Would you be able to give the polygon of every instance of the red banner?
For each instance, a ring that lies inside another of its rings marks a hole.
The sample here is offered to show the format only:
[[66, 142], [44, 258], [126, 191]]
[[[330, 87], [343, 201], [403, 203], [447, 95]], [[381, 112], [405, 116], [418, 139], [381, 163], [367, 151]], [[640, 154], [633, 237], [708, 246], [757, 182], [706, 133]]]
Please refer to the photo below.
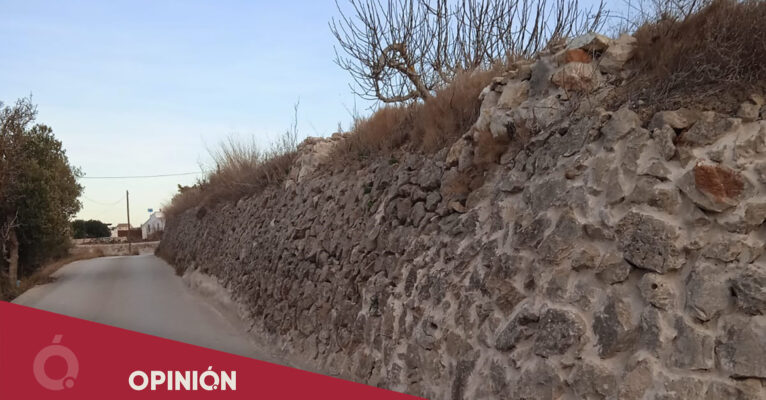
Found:
[[235, 355], [139, 333], [0, 301], [0, 399], [96, 399], [187, 398], [310, 399], [417, 399], [411, 396]]

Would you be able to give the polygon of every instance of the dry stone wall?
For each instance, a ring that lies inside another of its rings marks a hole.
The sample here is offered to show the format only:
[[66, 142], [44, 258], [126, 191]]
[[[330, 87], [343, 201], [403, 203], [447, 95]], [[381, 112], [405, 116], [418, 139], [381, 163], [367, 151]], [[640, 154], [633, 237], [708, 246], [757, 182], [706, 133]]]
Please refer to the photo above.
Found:
[[[634, 40], [626, 36], [614, 41], [592, 34], [533, 63], [519, 64], [483, 91], [482, 115], [472, 129], [448, 150], [433, 156], [402, 153], [341, 171], [321, 167], [331, 145], [342, 138], [309, 141], [293, 178], [284, 185], [234, 203], [193, 209], [169, 221], [159, 252], [181, 270], [212, 275], [228, 290], [244, 318], [251, 320], [253, 334], [270, 340], [284, 352], [311, 361], [318, 371], [434, 399], [757, 399], [766, 397], [766, 262], [763, 257], [766, 211], [766, 124], [761, 99], [754, 95], [736, 117], [685, 109], [660, 112], [645, 122], [627, 106], [614, 110], [603, 110], [601, 100], [619, 83]], [[475, 172], [483, 151], [478, 137], [484, 133], [509, 146], [498, 165], [484, 172], [483, 185], [469, 192], [454, 187]], [[585, 50], [590, 56], [572, 55], [571, 50]]]

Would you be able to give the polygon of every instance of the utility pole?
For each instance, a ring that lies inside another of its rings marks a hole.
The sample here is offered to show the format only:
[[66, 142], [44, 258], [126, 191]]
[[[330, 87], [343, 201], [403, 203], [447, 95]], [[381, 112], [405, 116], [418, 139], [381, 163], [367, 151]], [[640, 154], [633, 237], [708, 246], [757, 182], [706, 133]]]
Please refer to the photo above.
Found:
[[131, 244], [131, 236], [130, 238], [131, 230], [130, 220], [129, 201], [129, 193], [126, 189], [126, 196], [127, 214], [127, 218], [128, 230], [127, 234], [128, 244], [128, 254], [131, 254], [131, 249], [132, 251]]

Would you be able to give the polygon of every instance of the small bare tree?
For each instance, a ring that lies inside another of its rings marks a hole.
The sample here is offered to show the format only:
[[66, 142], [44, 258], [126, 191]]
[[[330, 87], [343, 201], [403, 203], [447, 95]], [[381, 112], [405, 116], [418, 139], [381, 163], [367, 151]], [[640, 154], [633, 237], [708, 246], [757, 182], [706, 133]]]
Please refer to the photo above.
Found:
[[336, 1], [340, 16], [330, 21], [330, 28], [338, 43], [336, 50], [336, 64], [350, 73], [355, 83], [354, 92], [364, 98], [390, 103], [396, 103], [429, 98], [435, 90], [452, 81], [457, 73], [533, 55], [546, 47], [551, 41], [597, 29], [604, 23], [606, 12], [603, 4], [588, 10], [581, 8], [578, 0], [542, 0], [534, 2], [530, 0], [391, 0], [383, 4], [380, 0], [348, 0], [352, 13], [346, 14]]

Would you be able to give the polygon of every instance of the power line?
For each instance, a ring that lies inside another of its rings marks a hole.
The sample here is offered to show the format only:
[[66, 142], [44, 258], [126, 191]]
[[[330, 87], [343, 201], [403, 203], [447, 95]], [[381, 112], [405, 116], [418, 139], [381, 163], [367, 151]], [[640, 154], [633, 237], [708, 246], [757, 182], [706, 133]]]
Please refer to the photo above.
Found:
[[180, 176], [201, 174], [204, 172], [186, 172], [184, 173], [163, 174], [155, 175], [147, 175], [125, 176], [84, 176], [78, 178], [80, 179], [133, 179], [154, 178], [165, 177]]
[[111, 203], [107, 203], [94, 200], [86, 196], [82, 195], [81, 196], [82, 198], [88, 201], [99, 205], [106, 206], [112, 206], [120, 203], [125, 200], [122, 197], [116, 201]]

